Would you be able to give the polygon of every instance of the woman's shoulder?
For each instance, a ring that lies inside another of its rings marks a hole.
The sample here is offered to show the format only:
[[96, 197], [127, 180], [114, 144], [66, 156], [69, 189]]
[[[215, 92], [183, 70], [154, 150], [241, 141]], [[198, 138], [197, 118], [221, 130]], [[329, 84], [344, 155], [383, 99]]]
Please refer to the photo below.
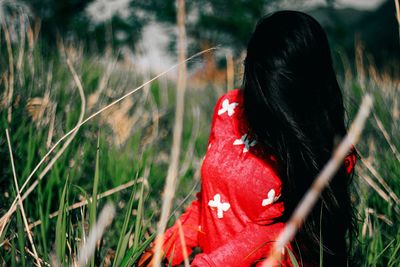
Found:
[[229, 120], [227, 121], [235, 120], [239, 119], [241, 111], [242, 111], [243, 107], [243, 96], [242, 89], [238, 88], [237, 89], [233, 89], [226, 92], [219, 97], [215, 105], [214, 113], [215, 114], [213, 115], [218, 117], [222, 120]]
[[226, 136], [227, 135], [237, 135], [237, 127], [238, 122], [242, 120], [243, 99], [241, 89], [237, 88], [238, 89], [233, 89], [226, 92], [219, 97], [216, 103], [214, 111], [213, 120], [212, 124], [213, 124], [212, 128], [218, 128], [218, 134]]
[[226, 99], [233, 101], [242, 102], [243, 100], [243, 90], [240, 88], [237, 88], [229, 90], [223, 94], [219, 97], [219, 101], [218, 102], [222, 101]]

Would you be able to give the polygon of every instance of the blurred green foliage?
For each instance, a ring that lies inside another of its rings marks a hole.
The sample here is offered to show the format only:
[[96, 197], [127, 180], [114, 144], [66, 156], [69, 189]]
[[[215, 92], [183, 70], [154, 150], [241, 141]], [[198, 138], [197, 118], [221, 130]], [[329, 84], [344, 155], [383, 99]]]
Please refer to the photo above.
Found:
[[[86, 50], [93, 53], [103, 53], [108, 48], [112, 48], [116, 55], [121, 47], [127, 47], [135, 51], [136, 45], [142, 36], [143, 30], [148, 24], [156, 22], [166, 25], [175, 26], [176, 22], [175, 0], [153, 0], [117, 1], [113, 2], [89, 0], [19, 0], [12, 4], [3, 3], [3, 9], [11, 14], [18, 12], [18, 8], [10, 8], [18, 3], [24, 3], [30, 11], [32, 22], [40, 22], [42, 39], [50, 48], [55, 47], [57, 38], [61, 37], [65, 40], [72, 40], [76, 43], [83, 43]], [[386, 0], [375, 10], [368, 11], [351, 8], [338, 9], [334, 8], [334, 0], [327, 0], [326, 6], [317, 6], [303, 11], [315, 17], [323, 26], [327, 32], [333, 49], [339, 53], [344, 50], [352, 59], [354, 54], [355, 40], [359, 39], [364, 43], [366, 50], [373, 55], [376, 64], [381, 67], [398, 63], [400, 56], [398, 26], [395, 15], [394, 1]], [[188, 37], [188, 45], [190, 52], [197, 51], [218, 45], [233, 51], [233, 55], [236, 59], [244, 49], [257, 21], [263, 16], [269, 13], [280, 9], [284, 0], [234, 0], [230, 1], [218, 0], [199, 0], [197, 1], [186, 1], [186, 11], [187, 15], [186, 26]], [[170, 27], [162, 28], [170, 38], [169, 50], [171, 54], [176, 54], [175, 31]], [[104, 13], [110, 13], [109, 17], [96, 21], [89, 13], [88, 8], [95, 4], [101, 7], [94, 12], [101, 16]], [[122, 1], [123, 5], [116, 10], [112, 11], [114, 5], [119, 5]]]

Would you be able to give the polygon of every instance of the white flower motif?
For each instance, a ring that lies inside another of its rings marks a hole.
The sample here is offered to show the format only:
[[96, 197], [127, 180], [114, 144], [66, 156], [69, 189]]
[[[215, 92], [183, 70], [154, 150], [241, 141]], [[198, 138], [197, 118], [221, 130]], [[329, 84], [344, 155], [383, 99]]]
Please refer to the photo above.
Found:
[[279, 199], [280, 196], [275, 196], [276, 193], [274, 189], [271, 189], [268, 193], [268, 197], [262, 201], [262, 206], [266, 206], [271, 204]]
[[225, 212], [230, 209], [230, 204], [226, 202], [224, 203], [221, 202], [221, 198], [220, 194], [216, 194], [214, 197], [214, 199], [209, 201], [208, 204], [211, 208], [217, 208], [217, 217], [219, 218], [223, 218], [223, 212]]
[[226, 112], [227, 110], [228, 115], [231, 116], [234, 114], [234, 110], [235, 108], [238, 104], [237, 102], [229, 103], [229, 101], [230, 100], [226, 99], [222, 102], [222, 108], [218, 110], [218, 115], [220, 115]]
[[251, 140], [247, 139], [247, 134], [243, 134], [245, 135], [242, 135], [241, 139], [236, 139], [233, 144], [234, 145], [245, 145], [243, 149], [243, 153], [244, 153], [248, 152], [249, 148], [257, 143], [256, 140], [250, 141]]

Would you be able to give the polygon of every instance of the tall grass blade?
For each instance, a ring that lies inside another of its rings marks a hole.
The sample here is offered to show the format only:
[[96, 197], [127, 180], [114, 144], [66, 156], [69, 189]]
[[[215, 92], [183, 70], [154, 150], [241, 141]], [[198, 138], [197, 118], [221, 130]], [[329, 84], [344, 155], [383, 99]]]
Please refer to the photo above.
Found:
[[324, 250], [323, 246], [323, 242], [322, 227], [323, 210], [323, 205], [321, 205], [320, 214], [320, 229], [319, 233], [320, 237], [319, 253], [320, 259], [320, 264], [319, 262], [320, 267], [323, 267], [323, 250]]
[[138, 245], [141, 239], [142, 222], [143, 208], [143, 204], [144, 186], [144, 181], [142, 181], [141, 188], [138, 205], [137, 210], [137, 214], [135, 222], [135, 228], [133, 245], [134, 247], [138, 247]]
[[20, 253], [20, 257], [22, 264], [23, 267], [27, 266], [26, 265], [26, 261], [25, 244], [25, 238], [24, 227], [22, 219], [22, 217], [20, 209], [18, 209], [17, 216], [17, 220], [18, 244]]
[[152, 235], [137, 248], [136, 248], [133, 246], [126, 252], [120, 266], [121, 267], [133, 266], [139, 258], [141, 255], [154, 239], [156, 235], [156, 233], [153, 233]]
[[[96, 223], [97, 203], [97, 199], [99, 180], [99, 165], [100, 167], [99, 160], [99, 155], [100, 137], [100, 133], [98, 136], [96, 152], [95, 175], [94, 173], [94, 176], [93, 189], [90, 207], [89, 210], [90, 215], [89, 218], [89, 225], [90, 229], [92, 229]], [[94, 263], [95, 258], [93, 257], [91, 260], [91, 266], [94, 266], [95, 261]]]
[[292, 249], [286, 248], [287, 253], [288, 251], [290, 261], [293, 267], [299, 267], [299, 265], [296, 258], [294, 254], [291, 250]]
[[67, 177], [62, 193], [59, 206], [59, 211], [56, 224], [56, 238], [55, 242], [56, 250], [56, 256], [59, 263], [59, 264], [63, 264], [65, 260], [66, 250], [66, 215], [67, 197], [69, 185], [68, 186], [69, 181], [68, 177]]
[[[130, 229], [127, 234], [127, 231], [128, 225], [130, 221], [134, 201], [134, 197], [136, 192], [136, 187], [137, 183], [135, 183], [135, 186], [132, 190], [130, 198], [127, 207], [124, 219], [124, 222], [121, 230], [119, 239], [114, 259], [113, 266], [113, 267], [118, 266], [120, 264], [124, 254], [125, 254], [127, 244], [124, 239], [129, 239], [129, 236], [131, 232]], [[136, 176], [136, 180], [137, 182], [137, 178]]]

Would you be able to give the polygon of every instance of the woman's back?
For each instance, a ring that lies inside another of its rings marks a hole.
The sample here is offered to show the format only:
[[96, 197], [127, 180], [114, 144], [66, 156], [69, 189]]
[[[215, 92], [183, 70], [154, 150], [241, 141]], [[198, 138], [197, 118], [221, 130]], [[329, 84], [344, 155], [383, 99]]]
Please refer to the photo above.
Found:
[[[284, 204], [281, 200], [282, 182], [276, 172], [277, 164], [275, 158], [263, 145], [259, 143], [251, 133], [243, 111], [244, 102], [242, 89], [234, 89], [221, 96], [218, 100], [214, 108], [207, 151], [203, 159], [201, 170], [201, 192], [197, 194], [197, 199], [192, 202], [180, 219], [184, 235], [186, 248], [182, 247], [179, 238], [179, 228], [178, 223], [168, 229], [164, 237], [164, 248], [167, 258], [172, 261], [173, 265], [180, 263], [183, 259], [185, 248], [189, 255], [194, 247], [200, 247], [203, 252], [195, 257], [191, 266], [217, 266], [244, 267], [252, 265], [261, 265], [262, 260], [267, 257], [273, 244], [285, 224], [280, 219], [284, 213]], [[297, 256], [297, 260], [305, 266], [319, 266], [311, 261], [312, 257], [305, 250], [299, 253], [296, 246], [287, 245], [287, 249]], [[292, 266], [289, 255], [287, 250], [282, 252], [282, 266]], [[349, 166], [349, 172], [353, 166]]]
[[[309, 15], [295, 11], [278, 11], [260, 20], [248, 44], [245, 64], [243, 83], [245, 111], [246, 118], [257, 137], [276, 156], [279, 167], [277, 171], [282, 181], [282, 199], [285, 204], [283, 219], [287, 220], [319, 172], [332, 155], [336, 140], [341, 139], [346, 133], [342, 95], [333, 69], [330, 49], [326, 35], [319, 23]], [[347, 256], [346, 234], [350, 233], [353, 217], [348, 189], [351, 174], [343, 164], [305, 222], [296, 237], [301, 251], [307, 251], [310, 260], [319, 261], [321, 247], [323, 247], [324, 266], [346, 266]], [[354, 150], [351, 158], [355, 158]]]

